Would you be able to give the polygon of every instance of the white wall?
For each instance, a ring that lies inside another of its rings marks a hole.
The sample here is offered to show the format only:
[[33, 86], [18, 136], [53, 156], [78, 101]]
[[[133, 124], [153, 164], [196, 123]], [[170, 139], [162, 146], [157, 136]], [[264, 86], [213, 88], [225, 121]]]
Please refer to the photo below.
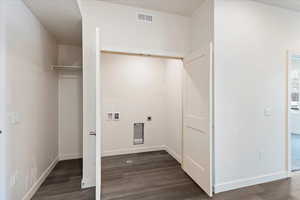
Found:
[[[60, 160], [79, 158], [83, 157], [82, 156], [82, 114], [82, 71], [74, 72], [63, 71], [59, 73], [59, 154]], [[82, 66], [82, 48], [78, 46], [64, 45], [59, 45], [58, 65], [69, 66]]]
[[182, 122], [183, 124], [182, 117], [182, 92], [183, 62], [179, 60], [174, 60], [170, 59], [165, 62], [166, 68], [165, 74], [166, 82], [166, 91], [165, 95], [166, 101], [166, 131], [165, 135], [166, 139], [165, 139], [168, 152], [180, 162], [182, 154]]
[[6, 92], [8, 125], [7, 129], [8, 149], [9, 156], [7, 160], [6, 184], [8, 188], [8, 193], [7, 200], [21, 200], [33, 185], [52, 162], [56, 161], [58, 154], [58, 85], [57, 74], [49, 69], [50, 65], [56, 64], [57, 58], [57, 49], [56, 42], [27, 8], [21, 0], [11, 0], [7, 1], [6, 14], [7, 19], [6, 26], [7, 45], [6, 48], [6, 63], [7, 69], [6, 74], [7, 94]]
[[[190, 25], [191, 21], [189, 17], [180, 16], [156, 11], [146, 10], [145, 9], [132, 7], [93, 0], [89, 1], [83, 1], [83, 16], [85, 25], [84, 30], [94, 34], [95, 30], [95, 27], [99, 27], [101, 34], [101, 48], [105, 50], [116, 50], [120, 51], [133, 52], [163, 55], [184, 56], [190, 49]], [[137, 15], [138, 12], [153, 14], [153, 24], [137, 22]], [[94, 42], [94, 38], [91, 38]]]
[[[166, 103], [165, 60], [157, 58], [108, 54], [101, 54], [101, 70], [103, 104], [103, 127], [102, 148], [104, 156], [109, 155], [115, 155], [123, 153], [131, 153], [137, 150], [155, 150], [160, 149], [166, 144], [165, 135], [167, 131], [166, 122]], [[145, 143], [142, 145], [133, 145], [133, 123], [145, 123]], [[109, 112], [120, 112], [120, 121], [106, 121], [106, 115]], [[151, 116], [153, 121], [147, 122], [147, 116]]]
[[81, 46], [67, 45], [59, 45], [58, 48], [58, 65], [71, 66], [81, 66], [82, 64], [82, 48]]
[[205, 48], [209, 47], [211, 41], [212, 43], [213, 41], [213, 35], [214, 27], [213, 23], [214, 7], [214, 1], [210, 0], [205, 0], [201, 5], [193, 14], [191, 20], [191, 52], [202, 50]]
[[[102, 114], [103, 118], [102, 155], [106, 156], [148, 151], [167, 149], [177, 160], [181, 161], [182, 123], [182, 65], [182, 61], [178, 60], [166, 59], [147, 57], [119, 55], [103, 53], [101, 56], [101, 69], [103, 107]], [[133, 123], [145, 123], [145, 143], [142, 145], [133, 145]], [[107, 121], [107, 114], [110, 112], [120, 112], [121, 117], [119, 121]], [[148, 116], [152, 116], [152, 121], [147, 121]]]
[[[216, 167], [215, 178], [216, 190], [221, 191], [280, 178], [286, 177], [286, 127], [285, 123], [286, 101], [286, 70], [287, 50], [300, 47], [300, 13], [245, 0], [232, 1], [226, 0], [216, 0], [215, 16], [215, 163]], [[271, 116], [264, 116], [265, 109], [270, 109]]]
[[5, 180], [6, 160], [6, 140], [5, 119], [5, 103], [6, 105], [5, 98], [5, 71], [6, 67], [5, 63], [5, 43], [6, 45], [5, 36], [5, 4], [4, 0], [0, 0], [0, 129], [2, 132], [0, 135], [0, 177], [2, 177], [0, 180], [0, 199], [2, 200], [7, 199], [6, 196], [6, 184]]
[[[151, 11], [108, 3], [92, 0], [92, 1], [82, 1], [83, 29], [83, 97], [83, 153], [84, 157], [83, 166], [83, 181], [85, 187], [95, 186], [95, 137], [87, 135], [90, 130], [95, 130], [95, 110], [96, 104], [95, 99], [95, 80], [96, 46], [95, 42], [96, 34], [96, 27], [99, 27], [101, 32], [101, 47], [105, 50], [109, 50], [155, 54], [174, 56], [175, 55], [183, 56], [189, 51], [190, 41], [190, 18], [167, 14], [159, 12]], [[136, 22], [136, 14], [138, 11], [153, 13], [155, 22], [151, 25], [147, 24], [140, 24]]]

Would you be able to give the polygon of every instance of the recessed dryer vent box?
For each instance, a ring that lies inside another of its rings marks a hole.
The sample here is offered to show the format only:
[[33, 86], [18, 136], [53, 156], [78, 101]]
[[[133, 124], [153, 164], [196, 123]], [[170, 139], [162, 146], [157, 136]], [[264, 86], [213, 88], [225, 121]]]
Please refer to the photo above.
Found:
[[135, 145], [139, 145], [144, 144], [144, 123], [134, 123], [134, 139], [133, 144]]

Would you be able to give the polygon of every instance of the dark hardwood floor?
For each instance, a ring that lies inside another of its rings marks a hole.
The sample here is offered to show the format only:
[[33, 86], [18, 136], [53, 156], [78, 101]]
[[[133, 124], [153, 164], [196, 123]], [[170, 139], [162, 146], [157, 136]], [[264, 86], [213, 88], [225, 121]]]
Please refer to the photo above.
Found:
[[[178, 162], [174, 159], [164, 150], [159, 152], [155, 152], [120, 156], [108, 157], [102, 159], [102, 200], [205, 200], [209, 199], [218, 200], [300, 200], [300, 176], [276, 182], [249, 187], [216, 195], [212, 198], [207, 197], [204, 193], [182, 170]], [[95, 200], [95, 189], [81, 190], [80, 188], [82, 168], [81, 160], [72, 160], [58, 163], [58, 164], [41, 187], [33, 199], [34, 200]]]
[[35, 195], [32, 200], [95, 200], [95, 189], [81, 190], [82, 166], [82, 160], [70, 160], [68, 161], [63, 161], [59, 162], [42, 185], [38, 191]]

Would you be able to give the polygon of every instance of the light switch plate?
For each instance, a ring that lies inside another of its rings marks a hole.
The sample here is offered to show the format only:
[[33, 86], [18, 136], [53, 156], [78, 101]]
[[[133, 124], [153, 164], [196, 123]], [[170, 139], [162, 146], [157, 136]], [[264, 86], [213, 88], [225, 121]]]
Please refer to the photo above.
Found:
[[114, 116], [113, 112], [110, 112], [106, 113], [106, 120], [108, 121], [112, 121], [114, 117]]

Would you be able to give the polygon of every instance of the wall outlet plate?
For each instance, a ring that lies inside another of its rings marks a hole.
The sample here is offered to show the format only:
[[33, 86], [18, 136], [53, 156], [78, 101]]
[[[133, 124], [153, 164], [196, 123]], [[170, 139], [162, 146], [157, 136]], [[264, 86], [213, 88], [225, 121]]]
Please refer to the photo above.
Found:
[[19, 173], [20, 172], [16, 171], [15, 172], [10, 178], [10, 187], [14, 187], [16, 184], [18, 179]]
[[10, 187], [13, 187], [16, 183], [16, 175], [12, 175], [14, 176], [11, 176], [10, 181]]
[[119, 121], [120, 119], [120, 113], [119, 112], [115, 112], [114, 115], [114, 119], [115, 121]]

